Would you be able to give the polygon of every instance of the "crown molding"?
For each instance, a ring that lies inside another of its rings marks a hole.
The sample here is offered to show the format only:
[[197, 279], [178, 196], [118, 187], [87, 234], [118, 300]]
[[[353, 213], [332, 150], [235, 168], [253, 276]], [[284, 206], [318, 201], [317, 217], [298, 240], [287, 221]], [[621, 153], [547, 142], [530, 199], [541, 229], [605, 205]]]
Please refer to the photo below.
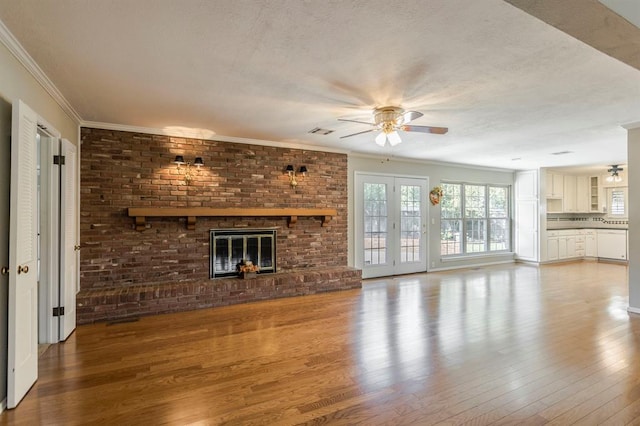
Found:
[[296, 149], [310, 151], [326, 152], [342, 154], [350, 154], [351, 151], [334, 148], [322, 147], [307, 144], [300, 142], [284, 142], [242, 138], [220, 135], [214, 133], [205, 129], [178, 128], [172, 127], [162, 129], [158, 128], [143, 127], [100, 122], [90, 121], [83, 121], [80, 125], [81, 127], [137, 133], [160, 135], [175, 137], [196, 139], [235, 143], [257, 145], [282, 148]]
[[54, 100], [70, 118], [78, 124], [82, 123], [82, 119], [71, 105], [38, 65], [0, 19], [0, 41], [14, 56], [36, 80]]

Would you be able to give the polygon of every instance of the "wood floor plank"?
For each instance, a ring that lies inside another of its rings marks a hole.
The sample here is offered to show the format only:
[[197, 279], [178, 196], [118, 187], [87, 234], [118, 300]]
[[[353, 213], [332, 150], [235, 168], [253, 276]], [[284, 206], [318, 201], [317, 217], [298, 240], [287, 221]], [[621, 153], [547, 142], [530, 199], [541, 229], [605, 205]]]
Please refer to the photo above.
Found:
[[51, 346], [40, 356], [39, 380], [17, 408], [0, 414], [0, 425], [58, 424], [63, 425], [108, 424], [119, 425], [250, 424], [289, 425], [293, 424], [442, 425], [634, 424], [640, 417], [640, 316], [627, 314], [627, 267], [586, 261], [559, 265], [503, 265], [364, 281], [362, 289], [143, 318], [131, 323], [82, 325], [65, 343]]

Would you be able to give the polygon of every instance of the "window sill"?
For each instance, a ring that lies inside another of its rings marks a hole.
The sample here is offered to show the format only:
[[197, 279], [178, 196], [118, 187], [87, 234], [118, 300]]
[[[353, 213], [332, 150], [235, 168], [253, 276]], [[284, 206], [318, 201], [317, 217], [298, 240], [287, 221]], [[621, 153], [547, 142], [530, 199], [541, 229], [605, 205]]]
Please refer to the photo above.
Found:
[[452, 255], [444, 257], [440, 259], [442, 263], [478, 258], [497, 257], [512, 257], [516, 254], [511, 251], [498, 251], [494, 252], [488, 252], [474, 254]]

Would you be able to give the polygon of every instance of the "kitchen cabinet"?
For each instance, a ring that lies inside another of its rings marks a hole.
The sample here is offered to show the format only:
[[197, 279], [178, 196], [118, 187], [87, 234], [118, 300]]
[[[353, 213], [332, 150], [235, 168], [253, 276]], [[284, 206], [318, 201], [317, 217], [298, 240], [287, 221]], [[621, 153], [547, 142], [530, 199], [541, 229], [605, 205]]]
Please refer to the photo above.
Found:
[[589, 176], [589, 211], [595, 213], [602, 212], [602, 189], [600, 183], [600, 178], [597, 176]]
[[559, 259], [568, 259], [576, 257], [576, 236], [574, 230], [564, 230], [558, 232]]
[[585, 257], [586, 249], [586, 231], [584, 230], [577, 230], [575, 236], [575, 257]]
[[563, 212], [568, 213], [586, 213], [590, 211], [589, 202], [589, 177], [585, 176], [580, 176], [564, 175], [563, 196]]
[[598, 257], [597, 246], [597, 235], [596, 230], [585, 230], [585, 257]]
[[564, 176], [560, 174], [551, 172], [546, 172], [546, 198], [562, 198], [564, 191]]
[[551, 261], [555, 260], [559, 260], [559, 246], [558, 231], [549, 231], [547, 234], [547, 260]]
[[568, 175], [563, 177], [563, 211], [569, 213], [576, 212], [577, 210], [576, 199], [577, 201], [577, 177], [575, 176]]
[[589, 176], [576, 176], [576, 211], [580, 213], [586, 213], [590, 212], [590, 207], [589, 203], [590, 199], [589, 184]]
[[627, 260], [627, 230], [611, 230], [597, 229], [597, 253], [599, 258], [603, 258], [619, 260]]

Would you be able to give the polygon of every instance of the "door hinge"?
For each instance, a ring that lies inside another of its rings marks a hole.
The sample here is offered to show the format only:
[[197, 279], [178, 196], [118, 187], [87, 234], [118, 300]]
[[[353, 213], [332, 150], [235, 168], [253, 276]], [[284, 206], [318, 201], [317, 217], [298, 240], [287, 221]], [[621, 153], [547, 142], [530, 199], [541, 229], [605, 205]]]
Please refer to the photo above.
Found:
[[53, 316], [56, 317], [63, 316], [64, 314], [64, 307], [54, 307], [53, 310]]
[[53, 160], [53, 164], [58, 165], [64, 165], [65, 163], [65, 156], [58, 155], [54, 155]]

